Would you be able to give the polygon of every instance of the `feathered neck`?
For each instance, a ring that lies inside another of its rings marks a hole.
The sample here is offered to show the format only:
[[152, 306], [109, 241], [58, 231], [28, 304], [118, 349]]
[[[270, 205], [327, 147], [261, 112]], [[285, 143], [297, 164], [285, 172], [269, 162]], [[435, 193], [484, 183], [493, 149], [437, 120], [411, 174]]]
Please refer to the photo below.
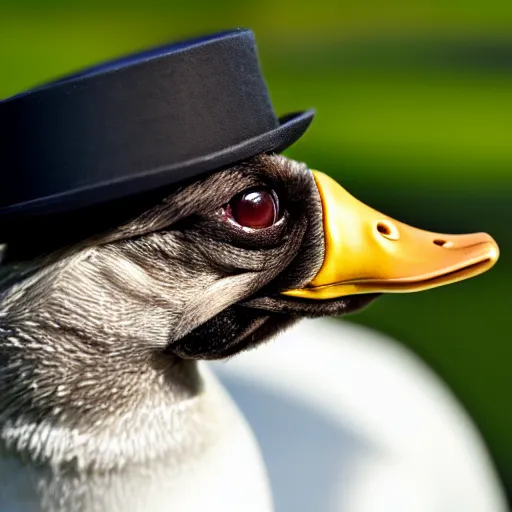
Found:
[[[190, 450], [186, 443], [194, 443], [194, 449], [199, 449], [198, 440], [208, 442], [201, 410], [209, 408], [215, 425], [215, 409], [205, 393], [196, 362], [183, 360], [148, 347], [146, 339], [135, 339], [136, 331], [127, 325], [125, 330], [110, 331], [108, 323], [80, 321], [87, 309], [87, 304], [74, 303], [72, 293], [67, 295], [68, 301], [61, 300], [71, 286], [66, 276], [74, 261], [64, 261], [37, 271], [28, 272], [29, 276], [16, 281], [11, 274], [0, 291], [0, 450], [20, 453], [33, 460], [61, 466], [72, 465], [81, 468], [109, 469], [131, 463], [140, 463]], [[73, 258], [92, 257], [82, 254]], [[144, 319], [137, 318], [140, 327]], [[201, 435], [193, 436], [200, 428]], [[93, 304], [97, 310], [102, 304]]]

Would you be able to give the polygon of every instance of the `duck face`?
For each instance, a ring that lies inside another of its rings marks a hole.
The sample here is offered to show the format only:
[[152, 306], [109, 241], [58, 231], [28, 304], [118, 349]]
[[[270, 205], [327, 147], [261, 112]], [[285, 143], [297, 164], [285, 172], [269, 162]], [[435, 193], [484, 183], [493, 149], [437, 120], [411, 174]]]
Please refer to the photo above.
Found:
[[102, 297], [115, 296], [110, 322], [145, 311], [143, 324], [153, 335], [147, 340], [152, 345], [186, 359], [214, 359], [226, 357], [259, 343], [300, 318], [351, 313], [367, 305], [381, 293], [418, 291], [471, 277], [490, 268], [498, 257], [498, 249], [493, 239], [485, 234], [450, 236], [422, 231], [398, 222], [360, 203], [329, 177], [281, 156], [260, 156], [238, 166], [218, 172], [182, 187], [156, 206], [116, 231], [94, 247], [94, 257], [84, 258], [74, 272], [73, 280], [86, 278], [85, 289]]

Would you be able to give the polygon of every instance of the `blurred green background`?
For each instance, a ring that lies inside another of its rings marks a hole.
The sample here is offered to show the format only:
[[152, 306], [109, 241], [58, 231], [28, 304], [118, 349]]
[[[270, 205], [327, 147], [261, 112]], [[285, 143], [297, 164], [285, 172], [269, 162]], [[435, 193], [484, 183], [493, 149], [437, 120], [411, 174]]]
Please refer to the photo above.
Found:
[[287, 154], [335, 176], [353, 195], [392, 216], [426, 229], [449, 233], [487, 231], [497, 239], [503, 253], [497, 266], [487, 274], [465, 282], [419, 294], [387, 296], [349, 320], [378, 328], [392, 335], [419, 354], [446, 381], [471, 414], [484, 437], [510, 495], [512, 487], [512, 414], [508, 408], [512, 381], [510, 374], [512, 335], [509, 287], [512, 282], [512, 11], [511, 0], [451, 0], [386, 1], [378, 0], [300, 1], [275, 0], [245, 1], [224, 0], [195, 2], [152, 0], [132, 4], [107, 1], [79, 4], [56, 0], [0, 0], [0, 99], [86, 65], [151, 45], [238, 26], [252, 28], [256, 33], [263, 68], [278, 114], [314, 106], [319, 114], [308, 133]]

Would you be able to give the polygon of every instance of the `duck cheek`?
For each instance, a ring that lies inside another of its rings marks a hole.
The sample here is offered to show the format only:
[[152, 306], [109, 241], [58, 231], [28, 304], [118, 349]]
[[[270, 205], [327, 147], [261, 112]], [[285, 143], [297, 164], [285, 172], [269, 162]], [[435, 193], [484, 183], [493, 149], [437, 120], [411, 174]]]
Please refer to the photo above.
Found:
[[236, 306], [232, 306], [197, 327], [182, 338], [170, 344], [165, 351], [184, 359], [203, 359], [210, 360], [221, 359], [233, 355], [253, 343], [257, 343], [254, 339], [255, 334], [269, 321], [269, 313], [262, 311], [252, 310]]
[[280, 295], [268, 297], [261, 297], [249, 300], [243, 304], [245, 307], [261, 309], [285, 315], [293, 315], [297, 318], [315, 318], [327, 316], [340, 316], [357, 312], [367, 307], [382, 294], [366, 294], [356, 295], [330, 300], [315, 300], [295, 298], [288, 298], [284, 295]]

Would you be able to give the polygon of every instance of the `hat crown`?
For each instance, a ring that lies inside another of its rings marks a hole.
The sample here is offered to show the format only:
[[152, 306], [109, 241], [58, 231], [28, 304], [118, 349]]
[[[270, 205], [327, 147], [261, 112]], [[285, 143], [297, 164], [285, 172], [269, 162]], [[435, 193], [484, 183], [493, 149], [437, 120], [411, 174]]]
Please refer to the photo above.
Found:
[[314, 114], [312, 110], [276, 117], [260, 67], [254, 35], [250, 30], [237, 29], [155, 48], [92, 67], [0, 102], [0, 242], [10, 242], [36, 236], [60, 220], [62, 214], [74, 214], [72, 232], [80, 231], [79, 225], [103, 208], [130, 202], [148, 193], [163, 193], [163, 188], [234, 164], [262, 153], [280, 152], [297, 140], [309, 126]]
[[0, 103], [0, 167], [9, 175], [0, 188], [0, 207], [91, 185], [125, 178], [131, 174], [146, 173], [192, 159], [199, 159], [275, 128], [278, 124], [259, 65], [254, 35], [248, 30], [235, 30], [154, 49], [104, 64], [65, 78]]

